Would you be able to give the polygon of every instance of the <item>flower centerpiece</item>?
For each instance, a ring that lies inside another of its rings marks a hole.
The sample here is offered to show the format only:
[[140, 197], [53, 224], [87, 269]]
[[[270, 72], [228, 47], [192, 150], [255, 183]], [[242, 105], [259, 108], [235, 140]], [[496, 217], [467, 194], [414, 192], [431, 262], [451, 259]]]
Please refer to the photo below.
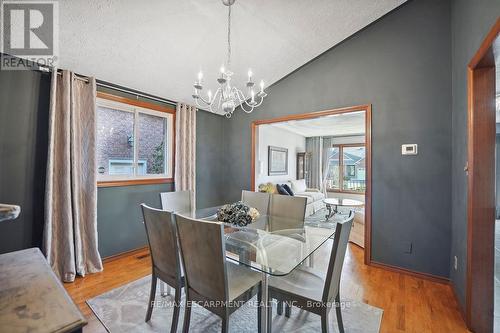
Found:
[[217, 217], [218, 221], [232, 224], [238, 226], [245, 226], [251, 223], [257, 219], [260, 215], [256, 209], [245, 204], [241, 201], [232, 204], [228, 204], [223, 206], [219, 209], [217, 213]]

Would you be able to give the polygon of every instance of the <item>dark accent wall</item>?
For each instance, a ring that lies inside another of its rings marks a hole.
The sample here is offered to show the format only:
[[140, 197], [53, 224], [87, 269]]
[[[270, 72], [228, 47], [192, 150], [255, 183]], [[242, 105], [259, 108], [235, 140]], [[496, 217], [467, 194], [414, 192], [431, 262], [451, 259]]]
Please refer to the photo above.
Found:
[[[410, 1], [299, 69], [268, 89], [269, 95], [262, 106], [249, 115], [238, 112], [224, 126], [226, 168], [225, 180], [228, 185], [226, 201], [234, 201], [239, 197], [241, 189], [250, 188], [250, 123], [254, 120], [369, 103], [373, 104], [373, 132], [372, 257], [374, 261], [444, 277], [449, 275], [450, 224], [451, 208], [450, 192], [451, 186], [451, 60], [450, 1], [419, 0]], [[418, 143], [420, 153], [416, 156], [401, 157], [401, 144]], [[413, 253], [405, 254], [409, 243], [413, 243]]]
[[7, 203], [20, 205], [22, 209], [20, 216], [16, 220], [0, 222], [0, 253], [13, 251], [41, 245], [41, 237], [43, 229], [44, 211], [45, 167], [47, 155], [48, 125], [48, 117], [50, 78], [46, 75], [31, 71], [0, 71], [0, 203]]
[[[500, 15], [500, 1], [494, 0], [471, 1], [467, 0], [453, 0], [451, 9], [452, 45], [452, 124], [453, 131], [452, 138], [453, 155], [452, 162], [452, 229], [450, 278], [460, 301], [465, 307], [466, 262], [467, 246], [467, 180], [464, 168], [467, 158], [467, 65]], [[458, 258], [458, 269], [454, 270], [453, 263], [454, 255]]]
[[[0, 254], [30, 247], [41, 247], [44, 218], [44, 197], [47, 154], [50, 75], [34, 71], [0, 71], [0, 203], [19, 204], [22, 208], [22, 213], [17, 220], [0, 223]], [[98, 227], [99, 249], [103, 257], [144, 246], [146, 242], [139, 204], [143, 202], [154, 207], [160, 207], [159, 193], [163, 191], [172, 191], [175, 184], [161, 184], [102, 188], [98, 188]], [[200, 110], [197, 120], [197, 178], [198, 206], [205, 207], [222, 203], [223, 175], [222, 146], [223, 131], [222, 126], [224, 118]], [[112, 91], [107, 91], [129, 97], [129, 95]]]
[[98, 239], [99, 251], [102, 257], [106, 257], [145, 246], [147, 243], [140, 204], [143, 203], [155, 208], [161, 208], [159, 193], [164, 192], [173, 191], [173, 184], [159, 184], [157, 185], [144, 185], [100, 188], [98, 190], [98, 205], [97, 209], [98, 229]]
[[197, 207], [203, 208], [220, 205], [224, 203], [224, 194], [226, 187], [224, 171], [225, 165], [223, 157], [224, 143], [224, 130], [223, 126], [227, 120], [227, 118], [204, 111], [197, 111], [197, 132], [196, 157], [197, 159], [196, 172], [197, 195], [196, 202]]

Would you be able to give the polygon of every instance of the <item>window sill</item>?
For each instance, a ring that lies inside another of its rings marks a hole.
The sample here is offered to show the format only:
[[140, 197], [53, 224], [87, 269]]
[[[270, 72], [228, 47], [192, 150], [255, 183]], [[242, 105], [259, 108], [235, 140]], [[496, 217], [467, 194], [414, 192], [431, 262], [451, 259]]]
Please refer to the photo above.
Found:
[[97, 188], [106, 187], [118, 187], [122, 186], [145, 185], [160, 184], [171, 183], [175, 182], [173, 178], [150, 178], [146, 179], [135, 179], [113, 180], [105, 180], [97, 182]]
[[332, 193], [352, 194], [363, 195], [365, 195], [365, 191], [361, 192], [362, 191], [355, 191], [343, 190], [331, 189], [327, 189], [327, 192]]

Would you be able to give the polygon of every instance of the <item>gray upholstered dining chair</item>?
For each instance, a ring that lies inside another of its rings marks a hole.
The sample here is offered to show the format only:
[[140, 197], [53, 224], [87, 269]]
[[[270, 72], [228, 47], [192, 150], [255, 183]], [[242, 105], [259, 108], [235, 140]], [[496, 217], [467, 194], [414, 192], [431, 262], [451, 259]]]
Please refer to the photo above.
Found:
[[258, 210], [261, 215], [268, 215], [269, 211], [270, 197], [270, 193], [257, 192], [242, 190], [241, 201], [246, 204]]
[[[350, 233], [353, 223], [354, 215], [352, 211], [348, 218], [343, 221], [337, 223], [329, 262], [325, 277], [321, 272], [318, 272], [308, 267], [300, 267], [288, 275], [283, 277], [271, 277], [269, 281], [269, 295], [270, 299], [277, 299], [278, 303], [285, 302], [301, 308], [321, 316], [321, 324], [322, 332], [325, 333], [329, 331], [329, 323], [328, 319], [331, 306], [334, 303], [336, 310], [336, 314], [339, 332], [344, 333], [340, 302], [340, 278]], [[269, 307], [269, 318], [272, 318], [271, 313], [273, 308]], [[279, 310], [277, 314], [281, 314]]]
[[[160, 195], [161, 205], [163, 210], [171, 212], [188, 212], [194, 209], [191, 199], [192, 197], [192, 191], [176, 191], [174, 192], [161, 192]], [[167, 284], [166, 293], [165, 290], [165, 284], [160, 281], [160, 288], [162, 296], [169, 295], [171, 294], [171, 287]]]
[[[229, 332], [229, 316], [240, 306], [257, 294], [259, 305], [261, 300], [261, 275], [242, 265], [237, 265], [226, 261], [223, 225], [221, 223], [196, 220], [176, 215], [177, 228], [181, 253], [185, 271], [185, 283], [186, 305], [183, 328], [183, 332], [187, 333], [189, 329], [192, 302], [196, 302], [222, 319], [222, 333]], [[258, 331], [261, 331], [261, 318], [260, 311], [258, 308]]]
[[304, 220], [306, 213], [307, 198], [305, 197], [294, 196], [278, 194], [271, 194], [271, 199], [269, 205], [269, 215], [278, 217], [282, 217], [291, 219]]
[[145, 320], [146, 322], [150, 320], [154, 306], [156, 290], [157, 280], [162, 281], [175, 288], [175, 299], [174, 310], [171, 327], [171, 332], [176, 332], [178, 323], [180, 307], [181, 291], [184, 284], [181, 267], [177, 237], [177, 230], [175, 226], [175, 216], [171, 212], [155, 209], [142, 204], [141, 205], [152, 263], [151, 287], [149, 301]]
[[160, 193], [161, 205], [163, 210], [174, 212], [188, 212], [192, 210], [193, 206], [191, 201], [192, 195], [191, 191], [178, 191], [174, 192], [164, 192]]

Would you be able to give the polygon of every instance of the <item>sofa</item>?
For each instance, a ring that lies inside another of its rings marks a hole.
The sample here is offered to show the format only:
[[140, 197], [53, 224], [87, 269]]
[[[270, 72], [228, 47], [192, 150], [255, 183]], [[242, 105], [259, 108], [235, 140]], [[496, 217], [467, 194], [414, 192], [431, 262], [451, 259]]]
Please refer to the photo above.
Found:
[[306, 216], [309, 216], [326, 207], [323, 201], [325, 195], [318, 189], [311, 188], [307, 188], [304, 178], [300, 180], [292, 180], [273, 183], [263, 184], [259, 185], [259, 191], [271, 193], [277, 193], [276, 188], [276, 184], [287, 184], [292, 190], [294, 196], [305, 197], [307, 198], [306, 212]]

